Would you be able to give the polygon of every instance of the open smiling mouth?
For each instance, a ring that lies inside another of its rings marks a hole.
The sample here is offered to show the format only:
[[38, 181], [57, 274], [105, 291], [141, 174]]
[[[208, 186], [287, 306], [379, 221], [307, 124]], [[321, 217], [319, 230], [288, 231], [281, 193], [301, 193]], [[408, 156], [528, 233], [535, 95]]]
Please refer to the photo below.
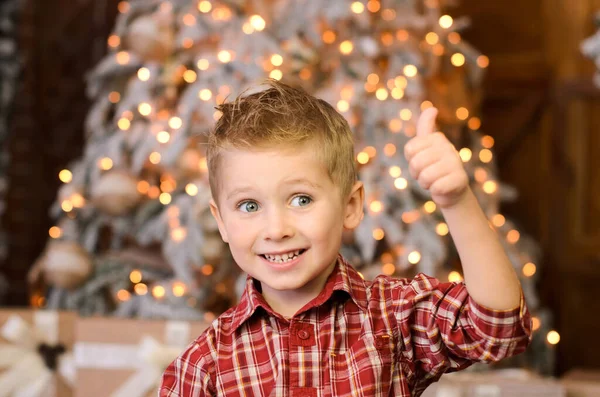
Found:
[[282, 254], [273, 255], [269, 254], [261, 254], [260, 256], [270, 262], [275, 263], [284, 263], [289, 262], [295, 259], [304, 253], [307, 249], [299, 249], [301, 250], [290, 251], [286, 253]]

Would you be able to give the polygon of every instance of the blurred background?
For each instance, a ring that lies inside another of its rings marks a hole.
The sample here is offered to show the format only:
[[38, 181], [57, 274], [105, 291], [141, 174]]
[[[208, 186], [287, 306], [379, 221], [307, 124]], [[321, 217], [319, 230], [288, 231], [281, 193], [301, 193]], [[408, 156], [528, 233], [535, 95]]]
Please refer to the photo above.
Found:
[[600, 334], [600, 301], [596, 293], [600, 280], [600, 111], [595, 59], [600, 53], [600, 40], [596, 37], [599, 0], [443, 1], [337, 1], [319, 5], [305, 1], [4, 0], [0, 1], [0, 189], [1, 195], [0, 306], [60, 309], [91, 316], [210, 321], [236, 302], [241, 279], [207, 212], [208, 194], [202, 133], [215, 121], [214, 104], [268, 76], [299, 85], [334, 104], [349, 120], [357, 135], [357, 159], [368, 194], [366, 225], [345, 240], [344, 252], [368, 279], [380, 273], [407, 277], [421, 271], [452, 280], [461, 280], [460, 264], [436, 207], [403, 172], [402, 144], [412, 135], [418, 112], [431, 104], [440, 108], [440, 129], [451, 137], [462, 157], [477, 194], [519, 272], [533, 313], [536, 336], [529, 353], [512, 364], [556, 377], [576, 368], [599, 369], [600, 344], [587, 339]]

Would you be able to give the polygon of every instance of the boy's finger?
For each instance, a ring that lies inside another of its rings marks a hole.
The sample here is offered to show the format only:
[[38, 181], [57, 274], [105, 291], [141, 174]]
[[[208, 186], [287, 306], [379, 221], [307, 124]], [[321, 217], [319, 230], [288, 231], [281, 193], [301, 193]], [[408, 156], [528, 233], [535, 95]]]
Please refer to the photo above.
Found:
[[435, 128], [435, 122], [438, 111], [436, 107], [432, 107], [424, 110], [421, 114], [418, 121], [417, 126], [417, 136], [425, 136], [429, 135], [433, 133]]

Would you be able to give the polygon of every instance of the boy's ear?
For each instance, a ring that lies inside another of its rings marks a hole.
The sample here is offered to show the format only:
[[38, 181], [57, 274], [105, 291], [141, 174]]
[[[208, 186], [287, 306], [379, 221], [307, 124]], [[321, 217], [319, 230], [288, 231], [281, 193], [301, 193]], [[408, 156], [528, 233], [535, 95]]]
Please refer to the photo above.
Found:
[[230, 242], [228, 240], [227, 233], [224, 226], [219, 210], [214, 200], [215, 199], [211, 199], [209, 203], [211, 212], [217, 223], [219, 231], [223, 241], [226, 243]]
[[364, 200], [364, 187], [362, 182], [358, 181], [353, 185], [347, 200], [344, 217], [344, 228], [351, 230], [357, 227], [360, 223], [364, 216], [363, 210]]

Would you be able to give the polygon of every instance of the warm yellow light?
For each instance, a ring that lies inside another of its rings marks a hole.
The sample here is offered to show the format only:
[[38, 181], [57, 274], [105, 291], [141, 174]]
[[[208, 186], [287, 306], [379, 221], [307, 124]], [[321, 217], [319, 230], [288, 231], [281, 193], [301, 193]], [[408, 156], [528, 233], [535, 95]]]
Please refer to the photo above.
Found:
[[507, 234], [507, 241], [512, 244], [514, 244], [519, 241], [520, 237], [520, 233], [516, 230], [512, 229], [514, 230], [510, 230]]
[[482, 149], [479, 153], [479, 158], [481, 162], [487, 163], [491, 162], [493, 157], [493, 153], [488, 149]]
[[468, 123], [468, 127], [472, 130], [478, 130], [481, 126], [481, 120], [477, 117], [473, 117], [469, 119]]
[[217, 56], [220, 62], [225, 63], [229, 63], [232, 59], [232, 54], [230, 51], [224, 50], [220, 50]]
[[177, 297], [181, 297], [185, 294], [186, 290], [186, 285], [180, 282], [177, 282], [173, 284], [172, 288], [173, 294]]
[[428, 202], [424, 203], [424, 209], [427, 213], [431, 214], [431, 213], [435, 212], [436, 208], [437, 208], [435, 203], [432, 201], [426, 201]]
[[547, 333], [547, 340], [549, 344], [555, 345], [559, 343], [560, 341], [560, 336], [558, 332], [553, 330]]
[[74, 193], [70, 198], [71, 204], [72, 202], [73, 207], [77, 208], [81, 208], [85, 205], [85, 201], [84, 197], [80, 194], [78, 193]]
[[369, 160], [369, 156], [367, 153], [363, 152], [359, 152], [357, 155], [357, 161], [361, 164], [367, 164], [367, 163]]
[[353, 13], [359, 14], [363, 12], [365, 8], [363, 3], [359, 1], [356, 1], [351, 4], [351, 9]]
[[449, 233], [449, 229], [446, 223], [442, 222], [436, 225], [436, 233], [441, 236], [445, 236]]
[[59, 227], [55, 226], [54, 226], [49, 229], [49, 236], [54, 239], [59, 238], [62, 236], [62, 231]]
[[533, 331], [537, 331], [541, 326], [541, 322], [539, 318], [534, 316], [533, 318], [532, 316], [532, 329]]
[[188, 26], [192, 26], [196, 23], [196, 19], [193, 14], [187, 13], [183, 16], [183, 23]]
[[132, 283], [136, 284], [141, 282], [142, 278], [142, 273], [138, 270], [134, 270], [130, 272], [129, 278]]
[[383, 210], [383, 206], [382, 202], [376, 200], [370, 203], [370, 210], [375, 213], [378, 213], [382, 211]]
[[169, 132], [165, 131], [161, 131], [157, 134], [156, 138], [159, 143], [163, 143], [164, 144], [170, 141], [170, 136]]
[[207, 171], [208, 169], [207, 159], [208, 158], [204, 157], [200, 159], [199, 164], [199, 169], [202, 171]]
[[196, 71], [189, 69], [183, 73], [183, 79], [188, 83], [192, 83], [196, 81], [197, 77]]
[[456, 117], [460, 120], [465, 120], [469, 117], [469, 113], [468, 109], [464, 107], [461, 107], [456, 110]]
[[130, 120], [124, 117], [122, 117], [118, 120], [117, 124], [119, 128], [120, 129], [124, 131], [128, 130], [129, 129], [131, 124]]
[[198, 2], [198, 10], [203, 13], [207, 13], [211, 11], [212, 7], [212, 5], [210, 1], [205, 0]]
[[384, 229], [378, 228], [373, 230], [372, 235], [375, 240], [381, 240], [384, 238], [385, 234], [383, 230]]
[[380, 7], [380, 2], [377, 0], [369, 0], [367, 3], [367, 8], [370, 12], [375, 13], [379, 11]]
[[391, 119], [389, 123], [389, 128], [393, 133], [397, 133], [401, 131], [403, 125], [402, 120], [393, 118], [395, 119]]
[[426, 109], [433, 107], [433, 103], [431, 101], [425, 100], [427, 101], [423, 101], [420, 106], [420, 108], [423, 112]]
[[108, 158], [109, 157], [104, 157], [99, 160], [99, 166], [101, 169], [106, 171], [111, 169], [113, 167], [113, 163], [112, 159]]
[[497, 214], [492, 217], [492, 222], [495, 227], [501, 227], [505, 224], [505, 220], [506, 221], [504, 216], [500, 214]]
[[451, 56], [451, 62], [453, 66], [459, 67], [463, 66], [465, 63], [465, 58], [463, 54], [459, 53], [456, 53]]
[[198, 69], [204, 71], [208, 69], [210, 65], [209, 61], [206, 59], [200, 59], [197, 61], [197, 65]]
[[343, 100], [338, 101], [336, 105], [337, 109], [341, 112], [345, 112], [349, 110], [349, 105], [348, 101], [341, 99]]
[[283, 57], [281, 55], [277, 54], [273, 54], [270, 59], [271, 63], [275, 66], [277, 67], [282, 65], [283, 61]]
[[482, 187], [485, 193], [489, 194], [493, 194], [497, 192], [497, 190], [498, 186], [496, 182], [492, 180], [487, 180], [489, 181], [484, 182], [483, 187]]
[[140, 180], [142, 181], [138, 181], [137, 186], [137, 191], [142, 194], [147, 194], [149, 190], [150, 186], [149, 182], [145, 180]]
[[130, 9], [130, 4], [126, 1], [120, 1], [118, 4], [118, 11], [121, 13], [127, 13]]
[[171, 193], [176, 189], [177, 185], [174, 179], [170, 178], [165, 178], [164, 181], [161, 177], [162, 182], [160, 183], [160, 187], [162, 191], [167, 193]]
[[421, 259], [421, 254], [417, 251], [411, 251], [413, 252], [409, 253], [408, 258], [409, 263], [413, 264], [417, 264]]
[[201, 91], [200, 89], [198, 96], [201, 100], [206, 101], [210, 100], [212, 97], [212, 93], [210, 89], [202, 89]]
[[392, 178], [397, 178], [401, 176], [402, 172], [401, 168], [398, 166], [392, 166], [391, 168], [390, 166], [389, 172], [390, 176], [394, 177]]
[[372, 85], [374, 85], [378, 84], [380, 80], [379, 76], [375, 73], [372, 73], [367, 76], [367, 82]]
[[262, 31], [266, 27], [266, 23], [264, 19], [259, 15], [252, 15], [250, 18], [250, 22], [254, 28], [258, 31]]
[[394, 99], [401, 99], [403, 98], [405, 93], [404, 90], [398, 87], [394, 87], [391, 91], [391, 94]]
[[152, 111], [152, 108], [150, 104], [148, 103], [143, 102], [138, 105], [138, 111], [141, 115], [146, 116], [150, 115]]
[[341, 53], [345, 55], [352, 53], [353, 49], [353, 44], [351, 41], [347, 40], [346, 40], [342, 42], [339, 47]]
[[396, 150], [397, 150], [395, 145], [391, 143], [389, 143], [385, 145], [383, 150], [385, 155], [389, 157], [393, 156], [396, 152]]
[[395, 83], [396, 87], [404, 89], [407, 86], [408, 82], [407, 78], [404, 76], [397, 76], [394, 80], [394, 85]]
[[463, 277], [462, 276], [459, 272], [455, 271], [451, 271], [448, 276], [448, 281], [451, 282], [461, 282], [463, 281]]
[[488, 135], [486, 135], [482, 137], [481, 142], [482, 146], [488, 149], [491, 149], [494, 145], [494, 138]]
[[389, 94], [388, 95], [388, 91], [384, 88], [382, 87], [378, 89], [377, 88], [376, 94], [375, 94], [378, 100], [382, 101], [387, 99]]
[[412, 117], [412, 111], [408, 109], [402, 109], [399, 114], [401, 119], [405, 121], [409, 121]]
[[155, 199], [159, 197], [160, 193], [161, 193], [159, 188], [157, 187], [159, 186], [151, 186], [148, 192], [148, 197], [152, 199]]
[[152, 294], [155, 298], [160, 299], [164, 297], [166, 292], [164, 287], [159, 285], [152, 287]]
[[174, 129], [178, 129], [181, 128], [182, 124], [182, 119], [178, 117], [171, 117], [168, 123], [170, 128]]
[[73, 178], [72, 172], [67, 169], [64, 169], [59, 172], [59, 179], [64, 183], [68, 183], [72, 181], [72, 176]]
[[116, 54], [116, 60], [118, 64], [122, 65], [126, 65], [130, 60], [130, 56], [128, 52], [124, 51], [121, 51]]
[[148, 292], [148, 288], [146, 284], [141, 283], [134, 285], [134, 292], [138, 295], [146, 295]]
[[432, 51], [433, 54], [437, 56], [442, 56], [445, 52], [445, 48], [442, 44], [438, 43], [439, 44], [434, 45]]
[[436, 33], [432, 32], [429, 32], [425, 37], [426, 42], [431, 45], [434, 45], [438, 43], [439, 41], [439, 37]]
[[283, 76], [283, 75], [282, 71], [278, 69], [275, 69], [270, 72], [269, 77], [276, 80], [281, 80]]
[[398, 40], [402, 42], [407, 41], [410, 35], [408, 31], [405, 29], [399, 29], [396, 33], [396, 37]]
[[525, 264], [522, 269], [523, 274], [527, 277], [532, 277], [536, 272], [536, 266], [534, 263], [530, 262], [529, 262]]
[[161, 159], [161, 154], [157, 152], [152, 152], [149, 156], [149, 160], [152, 164], [156, 165], [160, 163]]
[[402, 214], [401, 218], [404, 223], [409, 224], [413, 223], [420, 219], [421, 216], [419, 211], [417, 210], [413, 210], [411, 211], [407, 211]]
[[123, 302], [128, 301], [130, 298], [130, 294], [127, 290], [123, 289], [122, 289], [117, 292], [117, 299]]
[[165, 192], [164, 192], [160, 194], [159, 199], [159, 200], [163, 205], [167, 205], [171, 202], [172, 198], [170, 194]]
[[452, 44], [457, 44], [461, 41], [461, 37], [459, 33], [455, 32], [452, 32], [448, 34], [448, 41]]
[[184, 48], [188, 49], [192, 47], [194, 43], [193, 39], [187, 37], [183, 39], [182, 44], [183, 48]]
[[463, 148], [459, 150], [459, 155], [462, 161], [466, 163], [467, 162], [472, 158], [472, 151], [468, 148]]
[[405, 189], [408, 185], [408, 183], [406, 179], [404, 178], [398, 178], [394, 180], [394, 185], [398, 190], [402, 190]]
[[482, 68], [486, 68], [488, 67], [490, 62], [488, 57], [484, 55], [480, 55], [477, 59], [477, 65]]
[[151, 75], [150, 70], [147, 68], [143, 67], [139, 69], [137, 73], [138, 78], [142, 81], [147, 81], [150, 79]]
[[191, 196], [195, 196], [197, 195], [199, 190], [198, 189], [197, 185], [193, 184], [194, 183], [190, 183], [186, 185], [185, 190], [187, 194]]
[[482, 183], [486, 181], [488, 179], [488, 175], [487, 171], [483, 168], [481, 167], [477, 167], [475, 170], [474, 175], [475, 179], [478, 183]]
[[444, 15], [439, 18], [439, 24], [442, 28], [447, 29], [451, 27], [453, 23], [453, 19], [451, 16], [447, 15]]
[[118, 103], [120, 99], [120, 95], [118, 92], [114, 91], [113, 90], [110, 94], [109, 92], [109, 97], [108, 97], [110, 102], [114, 104]]
[[382, 273], [386, 275], [390, 276], [394, 274], [396, 270], [395, 265], [392, 263], [384, 263], [382, 267]]
[[408, 77], [414, 77], [417, 75], [418, 71], [417, 67], [415, 65], [409, 64], [410, 65], [406, 65], [403, 69], [403, 73]]
[[184, 240], [186, 238], [187, 234], [187, 229], [183, 227], [177, 227], [171, 231], [171, 238], [176, 242], [180, 242]]
[[108, 44], [110, 47], [115, 48], [119, 46], [121, 41], [119, 36], [112, 34], [114, 35], [109, 36], [108, 40]]
[[364, 148], [363, 151], [368, 154], [370, 158], [372, 158], [376, 156], [377, 151], [375, 147], [371, 146], [368, 146]]
[[336, 39], [336, 35], [333, 31], [329, 30], [328, 30], [324, 32], [322, 36], [323, 42], [325, 42], [327, 44], [332, 44]]
[[389, 8], [384, 10], [383, 10], [381, 14], [383, 19], [386, 21], [393, 21], [396, 17], [396, 11], [393, 9]]

